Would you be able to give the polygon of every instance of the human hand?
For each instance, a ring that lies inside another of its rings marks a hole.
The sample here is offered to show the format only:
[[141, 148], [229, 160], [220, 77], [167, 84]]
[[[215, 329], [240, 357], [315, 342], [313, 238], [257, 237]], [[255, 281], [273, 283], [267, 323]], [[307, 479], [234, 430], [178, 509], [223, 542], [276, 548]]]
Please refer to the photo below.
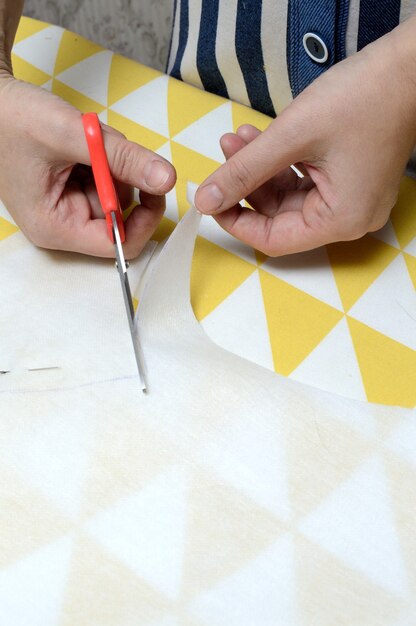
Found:
[[[239, 239], [271, 256], [276, 256], [307, 250], [335, 241], [356, 239], [384, 225], [396, 200], [401, 177], [416, 141], [416, 110], [415, 21], [409, 20], [386, 36], [330, 69], [298, 96], [262, 134], [252, 126], [242, 126], [236, 134], [225, 135], [221, 141], [223, 152], [228, 160], [201, 185], [196, 195], [196, 206], [201, 212], [213, 215], [223, 228]], [[306, 174], [302, 180], [290, 167], [294, 163]], [[243, 208], [238, 204], [245, 197], [254, 209]]]
[[[41, 247], [79, 252], [97, 256], [114, 257], [114, 246], [108, 238], [105, 219], [97, 195], [90, 167], [90, 160], [80, 112], [56, 96], [42, 89], [14, 79], [4, 71], [0, 76], [0, 197], [18, 225], [28, 238]], [[133, 186], [140, 188], [140, 206], [134, 209], [126, 222], [126, 240], [123, 248], [127, 259], [137, 256], [159, 223], [165, 208], [164, 194], [174, 186], [176, 177], [174, 168], [165, 159], [134, 143], [127, 141], [121, 133], [107, 126], [103, 126], [104, 140], [110, 166], [123, 210], [133, 201]]]

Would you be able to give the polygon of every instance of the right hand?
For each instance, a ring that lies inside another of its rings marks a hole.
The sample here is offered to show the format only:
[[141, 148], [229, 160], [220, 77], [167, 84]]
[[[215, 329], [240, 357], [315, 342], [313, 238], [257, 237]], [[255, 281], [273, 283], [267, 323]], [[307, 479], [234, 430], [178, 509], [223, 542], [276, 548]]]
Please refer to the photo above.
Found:
[[[3, 72], [0, 76], [0, 198], [24, 234], [37, 246], [51, 249], [73, 251], [96, 256], [114, 257], [114, 247], [107, 234], [105, 218], [101, 209], [90, 168], [90, 161], [80, 111], [56, 96], [38, 87], [17, 80]], [[176, 178], [174, 167], [160, 156], [128, 140], [115, 129], [103, 125], [104, 142], [110, 166], [123, 210], [132, 203], [134, 186], [140, 189], [140, 206], [136, 207], [126, 221], [126, 240], [123, 248], [127, 259], [138, 255], [162, 218], [165, 206], [164, 194], [173, 188]]]

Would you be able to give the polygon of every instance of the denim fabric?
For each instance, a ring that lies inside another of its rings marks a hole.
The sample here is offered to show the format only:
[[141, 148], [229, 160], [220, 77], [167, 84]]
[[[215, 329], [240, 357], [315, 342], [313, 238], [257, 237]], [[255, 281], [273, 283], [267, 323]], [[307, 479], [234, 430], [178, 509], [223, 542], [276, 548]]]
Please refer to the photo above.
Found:
[[264, 64], [261, 31], [262, 9], [262, 0], [238, 0], [236, 23], [236, 36], [235, 41], [236, 53], [244, 78], [251, 106], [255, 109], [275, 118], [276, 113], [270, 96]]
[[374, 41], [393, 29], [399, 24], [400, 18], [401, 0], [361, 0], [360, 7], [359, 24], [357, 44], [357, 49], [360, 50], [368, 44]]
[[[180, 8], [180, 22], [179, 39], [178, 48], [175, 61], [171, 71], [171, 75], [177, 79], [181, 79], [181, 73], [180, 69], [186, 46], [188, 40], [189, 26], [189, 15], [188, 0], [182, 0]], [[174, 8], [177, 10], [177, 7]]]
[[[289, 78], [293, 97], [297, 95], [315, 79], [324, 72], [332, 65], [345, 57], [345, 37], [349, 0], [289, 0], [288, 7], [287, 50], [287, 58]], [[310, 59], [303, 46], [303, 35], [309, 32], [313, 32], [320, 36], [327, 46], [329, 55], [327, 61], [322, 65]]]
[[197, 67], [200, 78], [205, 90], [212, 92], [223, 97], [228, 98], [228, 92], [223, 78], [219, 70], [216, 58], [216, 36], [218, 20], [219, 0], [202, 0], [200, 29], [199, 33], [197, 53]]

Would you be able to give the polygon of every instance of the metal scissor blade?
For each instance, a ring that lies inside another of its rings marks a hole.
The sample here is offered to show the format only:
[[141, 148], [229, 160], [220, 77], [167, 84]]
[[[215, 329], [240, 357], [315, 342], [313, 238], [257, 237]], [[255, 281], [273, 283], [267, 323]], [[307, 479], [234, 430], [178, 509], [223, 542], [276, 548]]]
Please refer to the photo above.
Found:
[[134, 329], [134, 310], [130, 287], [127, 274], [127, 267], [123, 252], [122, 245], [118, 228], [115, 213], [111, 213], [114, 237], [116, 255], [117, 263], [117, 267], [120, 279], [125, 306], [137, 365], [142, 391], [145, 392], [147, 388], [144, 371], [143, 361], [140, 348], [136, 340]]

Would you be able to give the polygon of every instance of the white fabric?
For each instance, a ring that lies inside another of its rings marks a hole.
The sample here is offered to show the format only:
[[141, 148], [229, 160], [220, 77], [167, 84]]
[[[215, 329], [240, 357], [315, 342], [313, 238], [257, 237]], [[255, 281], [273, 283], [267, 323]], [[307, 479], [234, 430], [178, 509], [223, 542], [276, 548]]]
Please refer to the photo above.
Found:
[[[155, 612], [162, 610], [166, 625], [186, 614], [190, 624], [257, 626], [301, 626], [337, 623], [372, 626], [414, 623], [416, 616], [412, 583], [415, 575], [415, 533], [409, 531], [415, 494], [406, 491], [406, 476], [416, 478], [416, 463], [407, 443], [415, 411], [362, 403], [320, 391], [276, 375], [212, 344], [193, 315], [188, 292], [193, 248], [201, 217], [191, 208], [148, 271], [136, 326], [145, 357], [149, 394], [140, 391], [116, 272], [109, 262], [36, 250], [18, 233], [1, 246], [0, 279], [4, 286], [1, 327], [10, 329], [10, 336], [1, 335], [0, 368], [12, 371], [0, 377], [0, 478], [4, 492], [6, 471], [21, 479], [72, 524], [48, 521], [55, 533], [49, 551], [39, 547], [19, 564], [1, 568], [3, 554], [0, 549], [0, 624], [26, 626], [29, 607], [41, 625], [74, 623], [75, 608], [84, 600], [83, 622], [90, 624], [107, 594], [86, 591], [117, 563], [124, 593], [115, 590], [111, 605], [124, 607], [124, 624], [153, 623]], [[25, 501], [12, 480], [10, 502], [20, 502], [0, 528], [11, 534]], [[136, 590], [124, 587], [132, 577], [153, 590], [137, 615]], [[130, 270], [136, 294], [141, 276], [153, 253], [152, 247]], [[50, 603], [38, 580], [50, 581], [52, 559], [56, 588]], [[39, 536], [35, 516], [30, 506], [24, 538]], [[81, 558], [76, 543], [79, 532], [94, 542]], [[99, 624], [118, 626], [122, 622], [103, 611]], [[59, 366], [59, 370], [28, 372], [23, 367]], [[99, 545], [109, 561], [105, 568], [95, 555]]]

